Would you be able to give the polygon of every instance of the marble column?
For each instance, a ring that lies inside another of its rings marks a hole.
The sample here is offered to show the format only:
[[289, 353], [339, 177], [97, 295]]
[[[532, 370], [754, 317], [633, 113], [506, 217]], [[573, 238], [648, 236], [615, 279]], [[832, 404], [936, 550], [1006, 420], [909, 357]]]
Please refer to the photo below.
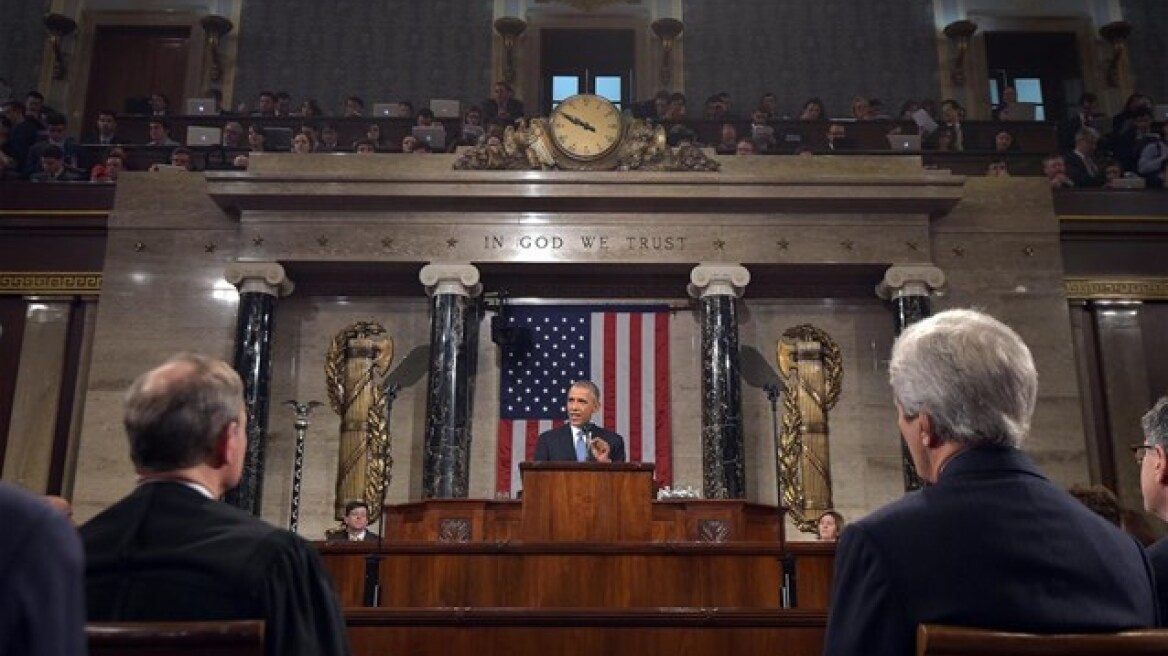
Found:
[[473, 298], [481, 292], [478, 268], [467, 264], [443, 264], [431, 263], [421, 269], [419, 276], [431, 299], [430, 360], [423, 470], [423, 497], [428, 498], [466, 498], [469, 490], [470, 422], [476, 361], [478, 328], [478, 308]]
[[701, 264], [691, 271], [690, 295], [699, 299], [702, 349], [702, 425], [703, 490], [705, 498], [745, 498], [745, 447], [742, 426], [741, 387], [736, 299], [740, 297], [750, 280], [749, 270], [734, 264]]
[[272, 340], [276, 299], [291, 293], [294, 285], [286, 276], [283, 267], [276, 263], [235, 263], [227, 267], [224, 278], [239, 289], [239, 300], [233, 364], [242, 379], [247, 416], [247, 433], [248, 441], [242, 477], [239, 486], [226, 494], [226, 501], [257, 516], [261, 515], [264, 463], [269, 416]]
[[[898, 265], [890, 267], [882, 280], [876, 287], [878, 297], [891, 302], [893, 307], [896, 333], [898, 337], [905, 328], [931, 315], [931, 294], [943, 290], [946, 284], [946, 278], [943, 271], [936, 267], [928, 264]], [[901, 447], [903, 479], [906, 492], [921, 488], [922, 482], [912, 462], [910, 454], [902, 439], [898, 437]]]

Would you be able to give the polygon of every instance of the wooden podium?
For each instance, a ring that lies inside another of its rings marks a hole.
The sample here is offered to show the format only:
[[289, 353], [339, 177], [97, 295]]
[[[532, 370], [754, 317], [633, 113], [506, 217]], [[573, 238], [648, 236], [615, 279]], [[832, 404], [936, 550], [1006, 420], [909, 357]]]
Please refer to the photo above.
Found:
[[[405, 653], [480, 656], [485, 653], [671, 655], [732, 647], [736, 653], [818, 654], [822, 648], [832, 564], [833, 547], [814, 543], [784, 544], [782, 509], [736, 500], [675, 499], [654, 501], [653, 467], [647, 463], [520, 463], [525, 491], [521, 500], [439, 499], [385, 507], [382, 544], [344, 543], [320, 545], [321, 556], [339, 588], [356, 654]], [[366, 560], [379, 561], [380, 596], [376, 608], [361, 608]], [[783, 586], [793, 572], [799, 579], [798, 603], [784, 608]]]
[[519, 534], [524, 541], [613, 543], [644, 542], [651, 540], [651, 502], [654, 496], [653, 465], [637, 463], [528, 462], [520, 464], [524, 499]]

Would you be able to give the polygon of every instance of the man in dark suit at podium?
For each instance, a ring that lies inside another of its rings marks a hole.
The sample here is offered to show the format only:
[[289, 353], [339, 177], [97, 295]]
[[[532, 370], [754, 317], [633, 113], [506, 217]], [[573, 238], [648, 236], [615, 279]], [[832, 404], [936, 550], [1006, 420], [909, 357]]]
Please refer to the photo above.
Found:
[[567, 424], [543, 433], [538, 437], [534, 461], [626, 462], [624, 439], [618, 434], [591, 423], [592, 415], [601, 408], [599, 388], [592, 381], [582, 380], [572, 384], [568, 392], [566, 407], [569, 420]]

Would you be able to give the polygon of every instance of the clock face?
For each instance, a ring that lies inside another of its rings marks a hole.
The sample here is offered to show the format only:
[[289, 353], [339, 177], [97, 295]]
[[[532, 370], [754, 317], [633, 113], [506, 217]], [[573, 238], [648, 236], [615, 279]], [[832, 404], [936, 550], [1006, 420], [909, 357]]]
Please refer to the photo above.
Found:
[[557, 147], [567, 155], [582, 161], [595, 160], [609, 153], [619, 144], [623, 129], [622, 115], [615, 105], [603, 98], [595, 95], [582, 94], [568, 97], [553, 111], [550, 121], [552, 139]]

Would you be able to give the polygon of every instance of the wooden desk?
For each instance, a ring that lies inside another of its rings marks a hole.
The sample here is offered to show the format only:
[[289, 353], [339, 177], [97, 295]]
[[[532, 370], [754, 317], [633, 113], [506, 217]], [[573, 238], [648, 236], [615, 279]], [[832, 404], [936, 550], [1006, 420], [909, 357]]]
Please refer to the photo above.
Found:
[[[251, 125], [291, 128], [295, 133], [301, 125], [310, 124], [320, 129], [323, 125], [331, 125], [337, 130], [339, 147], [344, 151], [350, 151], [354, 140], [365, 138], [369, 126], [375, 124], [379, 126], [382, 141], [393, 149], [400, 149], [401, 139], [410, 133], [415, 124], [414, 119], [380, 118], [369, 117], [355, 118], [319, 118], [239, 116], [225, 115], [176, 115], [163, 118], [170, 125], [169, 137], [185, 145], [188, 126], [221, 127], [233, 120], [242, 124], [245, 128]], [[137, 144], [144, 144], [148, 138], [148, 124], [154, 117], [138, 115], [122, 115], [117, 117], [119, 136]], [[435, 123], [441, 123], [447, 130], [447, 144], [461, 133], [461, 119], [436, 119]]]
[[556, 610], [507, 608], [436, 608], [405, 610], [349, 609], [345, 613], [354, 656], [405, 654], [413, 656], [546, 656], [676, 656], [684, 654], [732, 654], [736, 656], [817, 656], [822, 653], [827, 614], [822, 611], [725, 609], [721, 608], [666, 608], [656, 607], [618, 610], [592, 609]]

